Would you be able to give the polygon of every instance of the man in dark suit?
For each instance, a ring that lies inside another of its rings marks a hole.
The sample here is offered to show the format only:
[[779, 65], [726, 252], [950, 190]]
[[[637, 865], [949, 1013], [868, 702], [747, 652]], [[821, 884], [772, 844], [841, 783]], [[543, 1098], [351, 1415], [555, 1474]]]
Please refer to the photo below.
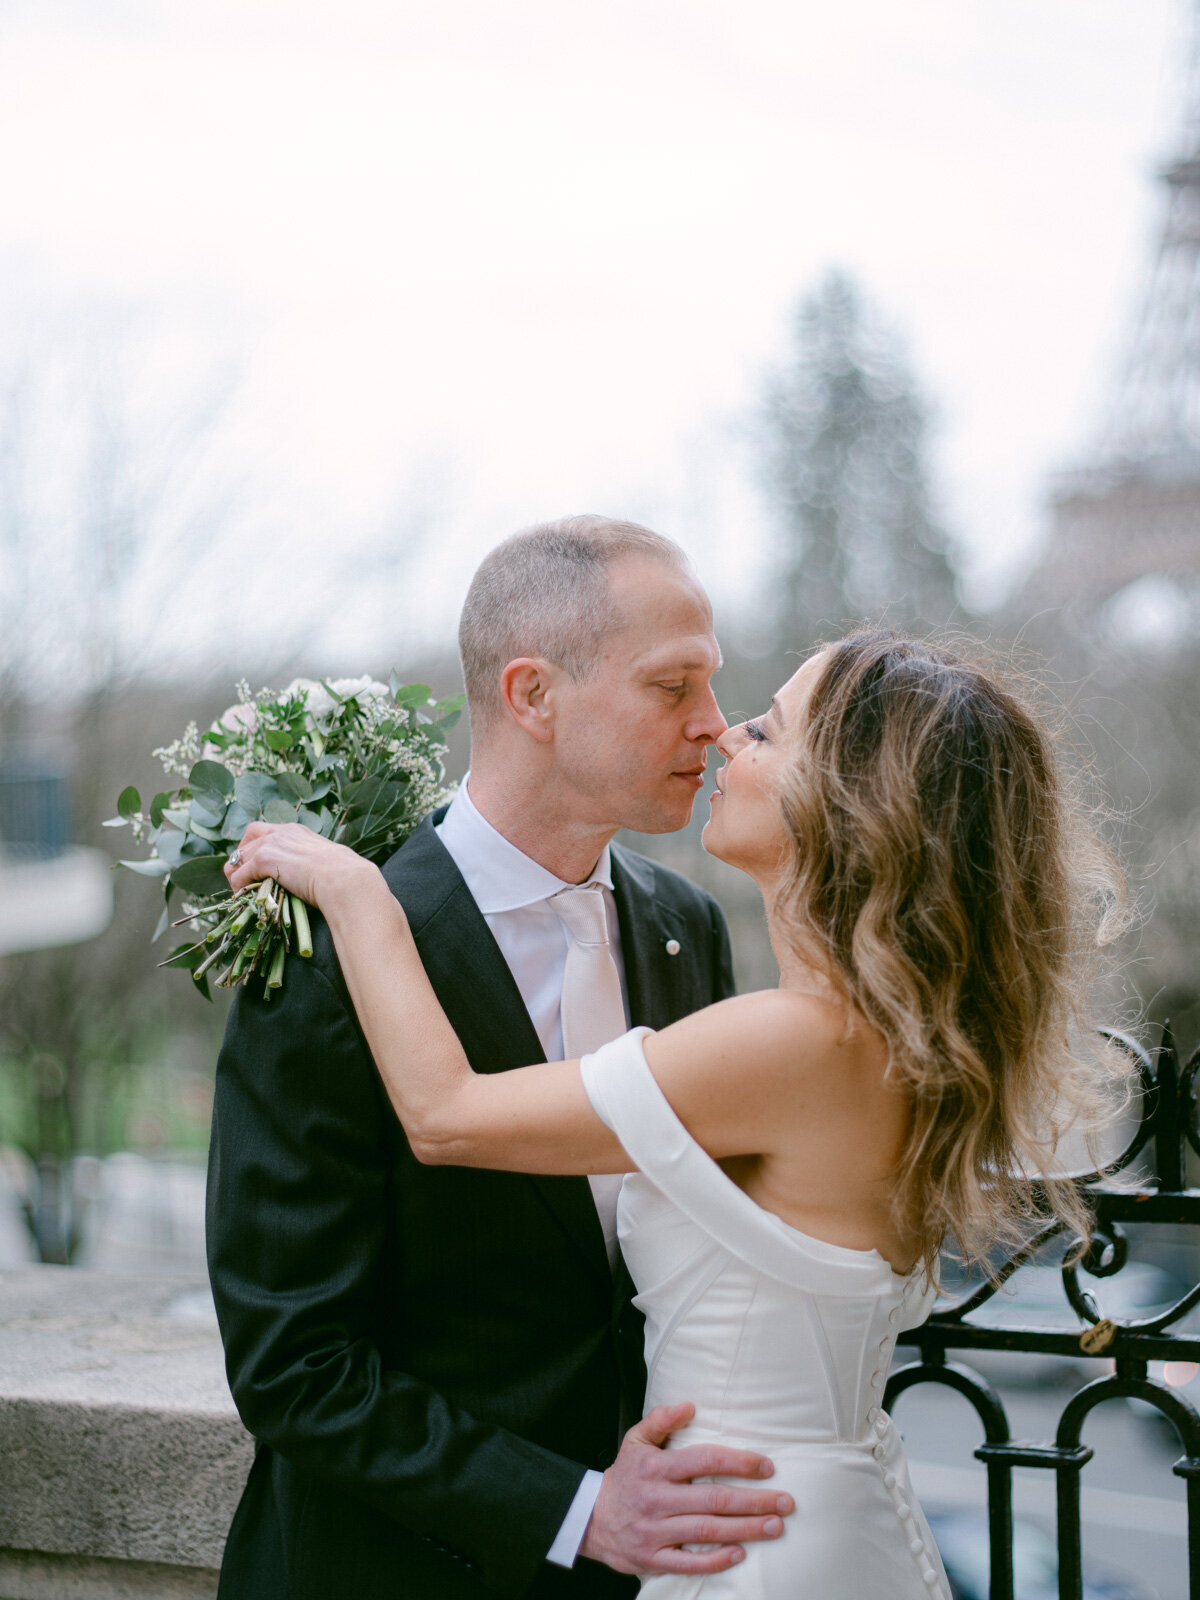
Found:
[[[375, 1072], [326, 929], [317, 918], [311, 961], [289, 960], [285, 986], [269, 1006], [254, 989], [238, 992], [218, 1068], [209, 1182], [209, 1262], [232, 1392], [258, 1447], [222, 1567], [221, 1600], [482, 1600], [486, 1595], [612, 1599], [634, 1592], [633, 1572], [717, 1569], [737, 1558], [739, 1540], [778, 1536], [781, 1506], [768, 1486], [693, 1484], [707, 1473], [761, 1479], [770, 1465], [742, 1450], [657, 1448], [688, 1413], [664, 1408], [620, 1435], [642, 1412], [641, 1330], [615, 1240], [613, 1184], [419, 1165], [411, 1153]], [[575, 517], [521, 534], [493, 551], [474, 578], [459, 631], [474, 734], [472, 772], [449, 809], [428, 818], [384, 870], [409, 919], [430, 979], [477, 1072], [498, 1071], [563, 1054], [562, 984], [572, 938], [554, 909], [578, 885], [606, 908], [614, 1037], [626, 1024], [660, 1027], [733, 992], [727, 932], [717, 904], [691, 883], [609, 842], [620, 826], [654, 833], [683, 827], [701, 784], [707, 747], [725, 727], [708, 681], [719, 662], [708, 603], [676, 546], [632, 524]]]

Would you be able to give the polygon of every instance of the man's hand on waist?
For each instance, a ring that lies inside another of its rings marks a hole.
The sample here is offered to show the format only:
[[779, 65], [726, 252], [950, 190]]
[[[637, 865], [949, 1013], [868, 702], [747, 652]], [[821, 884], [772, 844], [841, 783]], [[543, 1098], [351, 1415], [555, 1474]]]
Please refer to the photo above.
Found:
[[[626, 1433], [616, 1460], [605, 1476], [578, 1553], [624, 1573], [706, 1574], [726, 1569], [744, 1559], [744, 1542], [775, 1539], [784, 1531], [783, 1518], [795, 1509], [792, 1496], [767, 1488], [693, 1481], [720, 1475], [760, 1481], [773, 1475], [773, 1465], [765, 1456], [712, 1443], [665, 1450], [668, 1437], [693, 1419], [693, 1405], [658, 1406]], [[713, 1546], [704, 1550], [683, 1549], [684, 1545]]]

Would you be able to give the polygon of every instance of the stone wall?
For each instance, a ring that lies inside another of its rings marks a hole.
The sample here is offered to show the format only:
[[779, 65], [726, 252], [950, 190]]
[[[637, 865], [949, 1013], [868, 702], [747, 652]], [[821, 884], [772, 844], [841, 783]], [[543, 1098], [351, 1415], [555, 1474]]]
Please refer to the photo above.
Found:
[[45, 1265], [0, 1272], [0, 1600], [189, 1600], [214, 1595], [224, 1539], [252, 1458], [252, 1443], [239, 1421], [225, 1382], [220, 1341], [207, 1287], [202, 1279], [133, 1279]]

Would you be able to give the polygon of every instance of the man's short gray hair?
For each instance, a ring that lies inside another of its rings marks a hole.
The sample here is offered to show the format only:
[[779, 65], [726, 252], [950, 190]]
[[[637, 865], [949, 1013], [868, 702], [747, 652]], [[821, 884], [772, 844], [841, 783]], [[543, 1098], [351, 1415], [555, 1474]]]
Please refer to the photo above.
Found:
[[637, 524], [596, 515], [577, 515], [531, 527], [508, 538], [488, 554], [475, 574], [466, 597], [459, 626], [459, 646], [473, 729], [485, 728], [500, 708], [500, 678], [505, 665], [519, 657], [542, 657], [561, 667], [577, 682], [587, 677], [598, 659], [604, 638], [621, 625], [621, 616], [609, 590], [608, 567], [625, 556], [649, 557], [685, 574], [691, 572], [685, 553], [671, 540]]

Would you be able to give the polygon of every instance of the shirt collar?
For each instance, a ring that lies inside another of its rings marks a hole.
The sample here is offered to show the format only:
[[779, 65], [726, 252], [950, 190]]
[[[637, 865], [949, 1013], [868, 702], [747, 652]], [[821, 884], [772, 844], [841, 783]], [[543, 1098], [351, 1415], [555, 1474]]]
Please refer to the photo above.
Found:
[[[450, 854], [482, 913], [487, 914], [519, 909], [542, 902], [563, 889], [571, 886], [522, 852], [489, 823], [469, 797], [469, 772], [458, 788], [437, 831], [440, 841]], [[606, 844], [588, 881], [597, 882], [612, 890], [611, 850]]]

